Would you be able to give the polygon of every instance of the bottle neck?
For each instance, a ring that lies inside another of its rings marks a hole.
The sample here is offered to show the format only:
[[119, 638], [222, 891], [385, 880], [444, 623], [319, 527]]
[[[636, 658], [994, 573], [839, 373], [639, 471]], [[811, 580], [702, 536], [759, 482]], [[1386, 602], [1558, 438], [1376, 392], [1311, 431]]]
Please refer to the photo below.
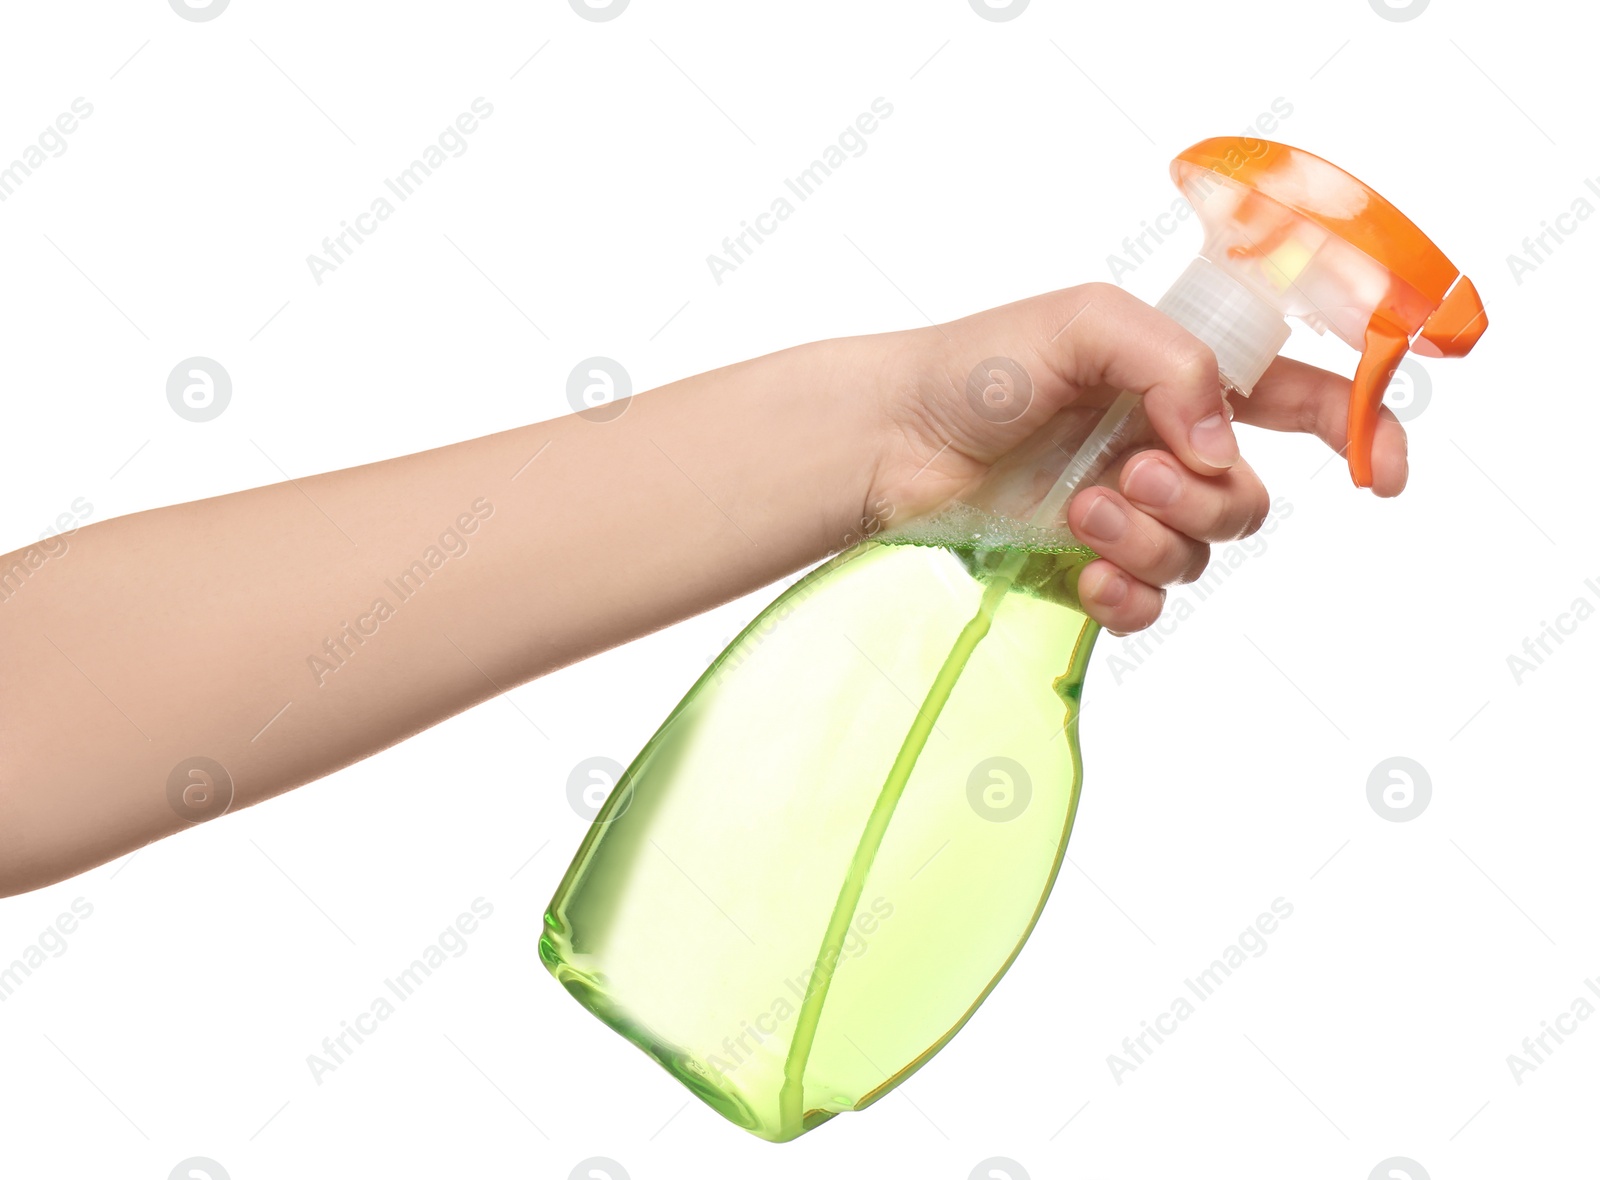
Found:
[[1196, 258], [1155, 306], [1214, 350], [1223, 384], [1247, 397], [1290, 335], [1290, 328], [1279, 310], [1207, 258]]

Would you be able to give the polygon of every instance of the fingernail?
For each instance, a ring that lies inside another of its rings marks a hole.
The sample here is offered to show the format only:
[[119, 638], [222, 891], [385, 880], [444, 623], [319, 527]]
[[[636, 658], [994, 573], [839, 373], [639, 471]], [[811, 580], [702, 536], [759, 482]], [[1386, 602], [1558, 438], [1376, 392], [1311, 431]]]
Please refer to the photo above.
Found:
[[1176, 501], [1181, 491], [1181, 483], [1177, 474], [1164, 462], [1152, 455], [1137, 461], [1126, 477], [1123, 490], [1130, 499], [1144, 505], [1155, 508], [1168, 507]]
[[1224, 415], [1219, 411], [1201, 420], [1192, 428], [1190, 438], [1191, 445], [1199, 458], [1210, 465], [1219, 468], [1230, 468], [1239, 458], [1237, 443]]
[[1106, 542], [1114, 542], [1120, 539], [1128, 528], [1128, 518], [1121, 508], [1106, 495], [1101, 495], [1094, 503], [1085, 517], [1083, 527], [1093, 537]]
[[1119, 572], [1109, 571], [1099, 578], [1097, 585], [1091, 590], [1090, 597], [1102, 607], [1114, 608], [1127, 597], [1129, 588], [1127, 578]]

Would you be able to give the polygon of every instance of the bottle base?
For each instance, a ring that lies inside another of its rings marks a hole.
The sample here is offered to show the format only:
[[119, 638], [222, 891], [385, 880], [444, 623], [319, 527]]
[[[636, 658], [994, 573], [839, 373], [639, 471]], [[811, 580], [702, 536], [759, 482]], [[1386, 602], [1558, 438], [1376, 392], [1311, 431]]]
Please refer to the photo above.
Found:
[[586, 1009], [653, 1059], [699, 1099], [729, 1121], [759, 1137], [772, 1142], [786, 1142], [831, 1119], [838, 1111], [808, 1111], [800, 1127], [787, 1131], [763, 1122], [738, 1092], [717, 1082], [716, 1071], [696, 1056], [673, 1043], [670, 1038], [640, 1022], [612, 999], [599, 979], [568, 961], [556, 941], [547, 932], [539, 939], [539, 957], [556, 980]]

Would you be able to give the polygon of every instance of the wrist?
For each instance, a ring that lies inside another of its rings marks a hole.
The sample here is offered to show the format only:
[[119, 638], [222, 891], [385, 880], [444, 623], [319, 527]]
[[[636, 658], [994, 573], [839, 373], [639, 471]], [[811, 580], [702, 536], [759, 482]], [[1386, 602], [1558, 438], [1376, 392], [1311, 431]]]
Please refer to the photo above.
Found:
[[830, 447], [839, 461], [837, 473], [826, 493], [833, 538], [829, 552], [838, 552], [874, 535], [893, 520], [909, 515], [900, 481], [907, 445], [904, 421], [906, 407], [922, 405], [922, 391], [936, 355], [937, 335], [931, 328], [831, 339], [803, 347], [813, 350], [809, 394], [803, 389], [800, 396], [820, 397], [829, 428]]

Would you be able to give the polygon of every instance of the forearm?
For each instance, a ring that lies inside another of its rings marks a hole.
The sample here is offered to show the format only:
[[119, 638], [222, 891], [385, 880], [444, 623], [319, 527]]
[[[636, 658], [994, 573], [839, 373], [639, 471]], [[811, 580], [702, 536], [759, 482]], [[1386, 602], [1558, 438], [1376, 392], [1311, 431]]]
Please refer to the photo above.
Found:
[[329, 773], [521, 682], [756, 588], [838, 548], [860, 520], [878, 450], [870, 435], [870, 391], [886, 349], [843, 342], [803, 347], [689, 379], [636, 398], [611, 422], [568, 417], [393, 460], [112, 520], [79, 530], [58, 554], [32, 570], [23, 550], [0, 561], [0, 896], [41, 886], [187, 826], [168, 800], [168, 776], [183, 760], [204, 755], [229, 772], [234, 810]]

